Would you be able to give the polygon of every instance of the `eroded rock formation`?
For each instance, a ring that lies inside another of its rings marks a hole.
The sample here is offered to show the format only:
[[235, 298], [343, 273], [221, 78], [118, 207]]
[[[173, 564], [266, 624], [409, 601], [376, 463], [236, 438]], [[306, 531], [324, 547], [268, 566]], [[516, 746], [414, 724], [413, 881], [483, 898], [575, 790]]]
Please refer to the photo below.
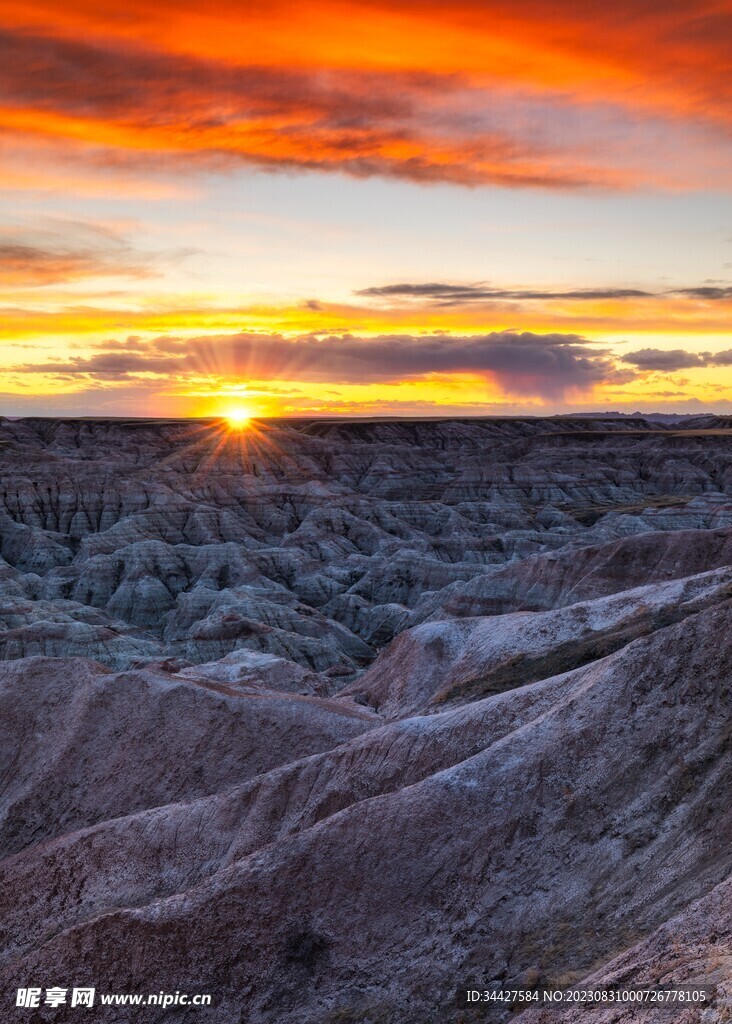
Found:
[[[120, 992], [205, 991], [215, 998], [195, 1019], [218, 1024], [422, 1024], [480, 1019], [456, 1007], [455, 990], [468, 982], [521, 985], [699, 980], [717, 988], [712, 1006], [684, 1010], [683, 1022], [722, 1024], [730, 1010], [730, 964], [732, 585], [731, 451], [726, 426], [570, 419], [399, 423], [273, 423], [230, 435], [211, 423], [2, 421], [0, 443], [0, 651], [1, 899], [0, 966], [4, 988], [72, 982]], [[573, 1010], [526, 1011], [526, 1021], [582, 1020]], [[105, 1021], [156, 1019], [151, 1011], [105, 1008]], [[33, 1021], [72, 1020], [71, 1011], [40, 1006]], [[633, 1020], [623, 1008], [595, 1015], [603, 1022]], [[191, 1011], [168, 1009], [164, 1019], [189, 1021]]]

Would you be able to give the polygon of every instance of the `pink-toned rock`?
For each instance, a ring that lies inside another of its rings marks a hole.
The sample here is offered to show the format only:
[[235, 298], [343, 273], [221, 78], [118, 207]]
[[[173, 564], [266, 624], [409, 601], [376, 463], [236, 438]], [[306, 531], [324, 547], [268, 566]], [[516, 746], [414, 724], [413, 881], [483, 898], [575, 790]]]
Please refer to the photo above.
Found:
[[[31, 932], [2, 975], [9, 990], [31, 976], [41, 984], [73, 975], [79, 984], [103, 981], [110, 991], [211, 991], [218, 1002], [200, 1020], [306, 1024], [347, 1020], [460, 1021], [454, 990], [469, 978], [510, 983], [580, 977], [598, 962], [609, 961], [727, 878], [731, 869], [729, 694], [732, 655], [729, 602], [662, 629], [585, 668], [431, 717], [410, 719], [358, 736], [337, 749], [264, 774], [247, 794], [179, 804], [146, 819], [138, 815], [29, 849], [4, 863], [14, 886], [34, 875], [49, 892], [69, 893], [66, 909], [54, 897], [60, 930], [55, 936]], [[145, 865], [154, 863], [156, 847], [164, 854], [158, 877], [171, 879], [174, 894], [145, 893]], [[109, 1020], [127, 1020], [122, 1011], [109, 1010]], [[56, 1019], [41, 1009], [38, 1021]], [[125, 849], [134, 857], [126, 873]]]
[[178, 800], [188, 800], [242, 782], [276, 766], [328, 748], [374, 726], [374, 716], [363, 709], [327, 699], [266, 690], [245, 693], [225, 683], [201, 678], [186, 679], [157, 669], [111, 673], [95, 663], [74, 659], [29, 658], [0, 665], [0, 716], [6, 725], [0, 739], [1, 764], [13, 770], [5, 782], [0, 823], [0, 849], [9, 854], [30, 844], [101, 821]]

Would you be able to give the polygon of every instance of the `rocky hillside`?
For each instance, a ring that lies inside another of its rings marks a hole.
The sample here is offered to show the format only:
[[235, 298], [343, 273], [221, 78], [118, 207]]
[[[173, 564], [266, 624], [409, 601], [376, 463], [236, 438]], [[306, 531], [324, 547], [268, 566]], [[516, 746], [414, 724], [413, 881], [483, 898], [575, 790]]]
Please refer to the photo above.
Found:
[[[27, 984], [91, 983], [109, 992], [212, 992], [213, 1006], [195, 1011], [195, 1020], [220, 1024], [455, 1024], [505, 1015], [460, 1009], [455, 994], [465, 983], [562, 986], [587, 977], [647, 985], [665, 978], [713, 985], [715, 1002], [674, 1020], [716, 1024], [732, 1018], [732, 963], [729, 958], [732, 839], [730, 688], [732, 677], [732, 433], [727, 422], [573, 418], [396, 422], [271, 422], [233, 433], [212, 422], [0, 420], [0, 708], [5, 729], [0, 740], [0, 968], [5, 992]], [[104, 1021], [192, 1020], [190, 1009], [98, 1009]], [[618, 1008], [598, 1021], [667, 1020], [659, 1009]], [[526, 1020], [581, 1020], [582, 1010], [525, 1011]], [[74, 1020], [75, 1011], [41, 1006], [32, 1021]]]

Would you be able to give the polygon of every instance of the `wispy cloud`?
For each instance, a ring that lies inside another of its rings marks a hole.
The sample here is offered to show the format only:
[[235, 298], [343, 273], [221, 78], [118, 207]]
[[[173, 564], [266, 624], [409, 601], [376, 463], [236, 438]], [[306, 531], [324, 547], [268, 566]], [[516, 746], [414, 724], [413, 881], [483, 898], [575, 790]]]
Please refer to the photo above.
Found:
[[722, 301], [732, 299], [732, 286], [716, 287], [718, 286], [700, 286], [688, 288], [679, 289], [676, 294], [695, 299], [710, 301]]
[[462, 284], [438, 282], [416, 283], [407, 282], [370, 287], [358, 290], [354, 294], [367, 298], [427, 303], [438, 306], [449, 306], [458, 307], [497, 301], [549, 301], [596, 302], [645, 298], [662, 300], [671, 296], [712, 302], [732, 300], [732, 286], [708, 286], [676, 287], [659, 291], [628, 287], [606, 287], [555, 289], [494, 287], [485, 283], [468, 283]]
[[14, 288], [46, 286], [102, 277], [148, 278], [158, 276], [160, 260], [170, 259], [171, 255], [146, 253], [136, 248], [125, 234], [110, 227], [79, 221], [50, 219], [28, 226], [8, 225], [0, 226], [0, 285]]
[[355, 294], [365, 297], [383, 299], [402, 299], [426, 301], [442, 306], [459, 306], [497, 300], [550, 300], [599, 301], [609, 299], [626, 299], [652, 296], [651, 292], [633, 288], [604, 288], [557, 290], [495, 288], [484, 284], [453, 284], [433, 282], [429, 283], [403, 283], [371, 287], [359, 290]]

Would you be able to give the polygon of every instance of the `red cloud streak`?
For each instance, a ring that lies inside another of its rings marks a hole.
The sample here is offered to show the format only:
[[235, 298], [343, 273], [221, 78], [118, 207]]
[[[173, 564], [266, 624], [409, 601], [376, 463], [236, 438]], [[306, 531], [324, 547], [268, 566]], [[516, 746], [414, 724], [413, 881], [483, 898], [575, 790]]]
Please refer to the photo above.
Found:
[[458, 183], [575, 188], [582, 186], [622, 187], [648, 181], [669, 183], [666, 158], [634, 160], [632, 145], [619, 145], [617, 130], [603, 139], [603, 117], [624, 118], [630, 128], [643, 118], [666, 126], [669, 148], [682, 150], [683, 132], [705, 130], [716, 148], [708, 163], [724, 178], [718, 147], [727, 147], [731, 122], [729, 52], [732, 35], [732, 2], [631, 0], [597, 6], [578, 0], [464, 0], [448, 5], [431, 0], [357, 3], [270, 0], [267, 4], [221, 3], [210, 9], [198, 2], [123, 0], [111, 7], [81, 0], [61, 4], [30, 0], [0, 4], [4, 31], [0, 39], [0, 131], [8, 137], [49, 140], [93, 163], [121, 166], [120, 153], [134, 163], [170, 170], [184, 153], [187, 169], [244, 163], [267, 169], [296, 168]]

